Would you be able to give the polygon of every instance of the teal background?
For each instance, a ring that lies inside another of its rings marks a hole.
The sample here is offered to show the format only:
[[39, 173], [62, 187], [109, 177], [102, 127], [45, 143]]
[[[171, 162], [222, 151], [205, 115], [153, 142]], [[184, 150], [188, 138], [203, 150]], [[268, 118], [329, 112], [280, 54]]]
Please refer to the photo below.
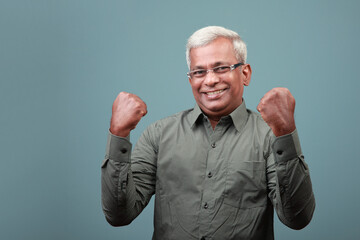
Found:
[[317, 205], [313, 220], [308, 227], [300, 231], [290, 230], [275, 219], [275, 239], [352, 239], [360, 237], [359, 176], [360, 160], [358, 156], [360, 113], [359, 109], [360, 1], [160, 1], [0, 0], [0, 145], [2, 158], [0, 172], [0, 239], [152, 239], [153, 201], [129, 227], [115, 228], [107, 224], [101, 211], [100, 190], [100, 165], [104, 155], [112, 103], [120, 90], [137, 94], [147, 103], [149, 112], [132, 134], [132, 142], [136, 141], [147, 125], [161, 118], [194, 106], [194, 99], [186, 76], [185, 41], [196, 30], [207, 25], [219, 25], [237, 31], [248, 44], [248, 60], [253, 70], [252, 82], [245, 90], [245, 99], [248, 107], [254, 109], [263, 95], [273, 87], [282, 86], [289, 88], [297, 100], [296, 119], [303, 150], [310, 168]]

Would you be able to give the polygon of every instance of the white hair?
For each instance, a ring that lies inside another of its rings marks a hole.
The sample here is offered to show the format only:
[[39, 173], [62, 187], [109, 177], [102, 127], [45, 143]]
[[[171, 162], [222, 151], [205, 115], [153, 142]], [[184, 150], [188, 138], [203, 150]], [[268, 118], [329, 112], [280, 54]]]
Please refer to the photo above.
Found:
[[232, 40], [233, 45], [235, 53], [235, 56], [239, 62], [246, 63], [247, 54], [247, 50], [246, 45], [237, 33], [231, 30], [218, 26], [209, 26], [198, 30], [192, 34], [189, 38], [187, 42], [186, 49], [186, 58], [188, 67], [190, 68], [191, 61], [190, 60], [190, 50], [193, 48], [201, 47], [206, 45], [210, 43], [216, 39], [222, 37]]

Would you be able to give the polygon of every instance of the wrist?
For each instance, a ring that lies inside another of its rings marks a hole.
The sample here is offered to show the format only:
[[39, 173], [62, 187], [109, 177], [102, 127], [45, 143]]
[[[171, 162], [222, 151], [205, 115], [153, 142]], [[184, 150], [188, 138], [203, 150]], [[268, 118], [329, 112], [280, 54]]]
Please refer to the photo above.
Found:
[[273, 127], [272, 126], [272, 130], [275, 136], [278, 137], [292, 133], [296, 128], [295, 124], [290, 126], [286, 126], [286, 127], [284, 126], [279, 128]]
[[110, 133], [116, 136], [126, 138], [128, 135], [129, 137], [130, 131], [131, 130], [125, 129], [118, 129], [110, 127], [109, 132], [110, 130]]

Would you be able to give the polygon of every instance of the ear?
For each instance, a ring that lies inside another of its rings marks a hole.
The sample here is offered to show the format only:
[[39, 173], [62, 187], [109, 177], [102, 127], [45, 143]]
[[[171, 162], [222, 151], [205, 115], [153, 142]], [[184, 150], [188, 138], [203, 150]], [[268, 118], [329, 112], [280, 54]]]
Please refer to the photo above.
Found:
[[247, 86], [250, 84], [252, 71], [250, 64], [245, 64], [241, 69], [242, 73], [244, 76], [244, 85]]

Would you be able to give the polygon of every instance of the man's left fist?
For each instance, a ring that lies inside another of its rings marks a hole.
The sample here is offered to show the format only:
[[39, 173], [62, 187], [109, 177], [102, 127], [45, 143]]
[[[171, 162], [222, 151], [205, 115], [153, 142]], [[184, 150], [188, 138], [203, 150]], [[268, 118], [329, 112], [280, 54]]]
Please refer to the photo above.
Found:
[[294, 117], [295, 103], [295, 99], [287, 88], [274, 88], [265, 94], [258, 105], [257, 108], [263, 119], [271, 128], [275, 136], [280, 136], [288, 134], [294, 131], [296, 127]]

